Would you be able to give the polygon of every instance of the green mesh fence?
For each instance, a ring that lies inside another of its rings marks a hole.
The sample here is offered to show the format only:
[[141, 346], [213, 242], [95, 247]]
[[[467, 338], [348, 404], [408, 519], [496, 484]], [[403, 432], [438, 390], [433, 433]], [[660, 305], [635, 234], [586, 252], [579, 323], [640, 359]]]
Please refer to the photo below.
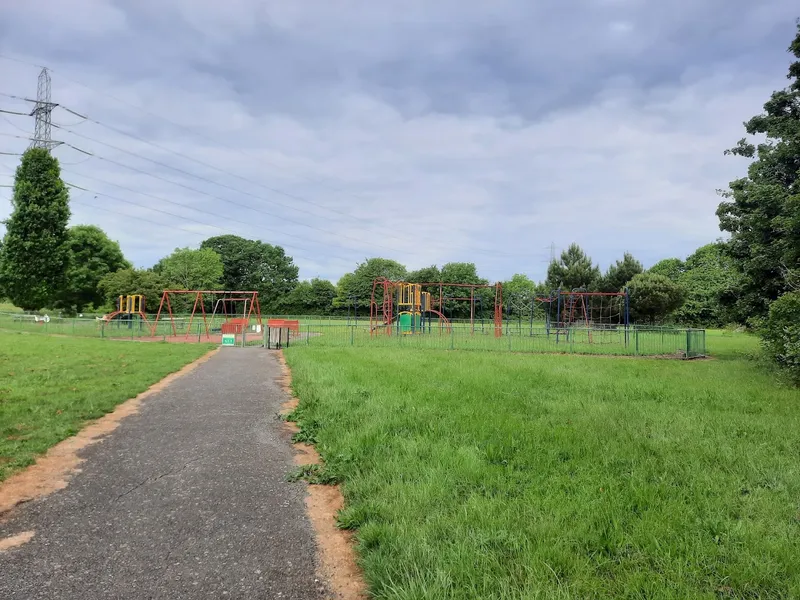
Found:
[[301, 321], [300, 332], [292, 336], [290, 343], [320, 346], [395, 347], [543, 353], [547, 352], [564, 353], [640, 356], [660, 356], [678, 358], [694, 358], [706, 356], [705, 330], [662, 327], [645, 327], [639, 326], [597, 329], [582, 327], [560, 329], [548, 328], [544, 325], [504, 323], [501, 337], [495, 337], [494, 324], [454, 324], [448, 328], [433, 325], [423, 331], [407, 334], [399, 333], [395, 327], [388, 336], [385, 329], [371, 331], [368, 322], [345, 324]]

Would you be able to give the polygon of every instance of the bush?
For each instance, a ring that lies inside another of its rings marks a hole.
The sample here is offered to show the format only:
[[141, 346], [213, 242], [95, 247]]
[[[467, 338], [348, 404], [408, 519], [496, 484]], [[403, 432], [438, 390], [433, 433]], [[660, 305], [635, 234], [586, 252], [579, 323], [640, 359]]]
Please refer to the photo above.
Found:
[[800, 292], [791, 292], [785, 294], [771, 304], [766, 322], [762, 330], [762, 336], [767, 354], [777, 365], [786, 370], [795, 383], [800, 383]]

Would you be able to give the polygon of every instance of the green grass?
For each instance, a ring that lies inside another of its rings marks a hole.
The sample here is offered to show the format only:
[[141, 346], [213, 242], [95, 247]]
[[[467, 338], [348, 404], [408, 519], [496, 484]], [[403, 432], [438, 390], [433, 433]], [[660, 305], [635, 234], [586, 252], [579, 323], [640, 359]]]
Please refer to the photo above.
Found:
[[434, 598], [800, 598], [800, 391], [777, 385], [756, 361], [742, 358], [757, 351], [758, 340], [748, 335], [713, 332], [708, 343], [718, 360], [691, 361], [387, 349], [292, 347], [286, 351], [300, 405], [295, 414], [302, 428], [298, 438], [315, 442], [327, 465], [308, 474], [317, 481], [342, 481], [346, 505], [339, 518], [340, 526], [357, 530], [358, 553], [372, 594], [377, 598], [407, 599]]
[[203, 344], [126, 343], [76, 338], [64, 338], [0, 332], [0, 482], [19, 469], [33, 463], [36, 457], [58, 442], [78, 432], [82, 425], [111, 411], [120, 403], [135, 396], [165, 376], [209, 351], [211, 346]]

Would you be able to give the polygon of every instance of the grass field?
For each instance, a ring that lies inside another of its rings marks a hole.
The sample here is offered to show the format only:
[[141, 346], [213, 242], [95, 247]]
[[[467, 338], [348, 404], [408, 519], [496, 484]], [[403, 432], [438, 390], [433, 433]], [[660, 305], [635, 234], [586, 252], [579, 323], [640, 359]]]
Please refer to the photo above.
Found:
[[378, 598], [408, 599], [431, 598], [800, 598], [800, 392], [778, 385], [752, 357], [759, 351], [755, 337], [712, 331], [708, 342], [715, 360], [687, 361], [576, 356], [507, 354], [418, 350], [292, 347], [285, 351], [301, 403], [296, 413], [301, 426], [300, 438], [314, 441], [327, 463], [318, 479], [342, 481], [347, 506], [340, 515], [340, 526], [357, 530], [358, 551], [371, 592]]
[[16, 470], [32, 463], [38, 455], [56, 443], [76, 433], [87, 420], [95, 419], [112, 410], [119, 403], [138, 394], [157, 381], [207, 352], [211, 347], [204, 344], [155, 344], [127, 343], [88, 339], [45, 336], [0, 332], [0, 482]]

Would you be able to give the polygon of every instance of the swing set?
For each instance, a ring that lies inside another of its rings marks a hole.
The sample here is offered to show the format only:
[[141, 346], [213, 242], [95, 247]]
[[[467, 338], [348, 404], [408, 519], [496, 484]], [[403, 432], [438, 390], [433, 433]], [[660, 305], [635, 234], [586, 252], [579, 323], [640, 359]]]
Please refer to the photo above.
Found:
[[[151, 327], [151, 335], [156, 336], [159, 321], [168, 321], [168, 326], [174, 339], [184, 332], [184, 322], [174, 316], [173, 305], [177, 298], [184, 297], [194, 298], [192, 310], [185, 328], [185, 338], [187, 342], [190, 336], [200, 338], [204, 336], [209, 342], [224, 334], [243, 334], [251, 325], [251, 320], [255, 320], [256, 330], [260, 332], [262, 328], [261, 314], [257, 291], [197, 290], [164, 290], [158, 311]], [[196, 332], [193, 332], [192, 327], [196, 320], [198, 325]], [[220, 317], [223, 321], [218, 328], [215, 324]], [[207, 305], [211, 307], [210, 313], [205, 310]]]

